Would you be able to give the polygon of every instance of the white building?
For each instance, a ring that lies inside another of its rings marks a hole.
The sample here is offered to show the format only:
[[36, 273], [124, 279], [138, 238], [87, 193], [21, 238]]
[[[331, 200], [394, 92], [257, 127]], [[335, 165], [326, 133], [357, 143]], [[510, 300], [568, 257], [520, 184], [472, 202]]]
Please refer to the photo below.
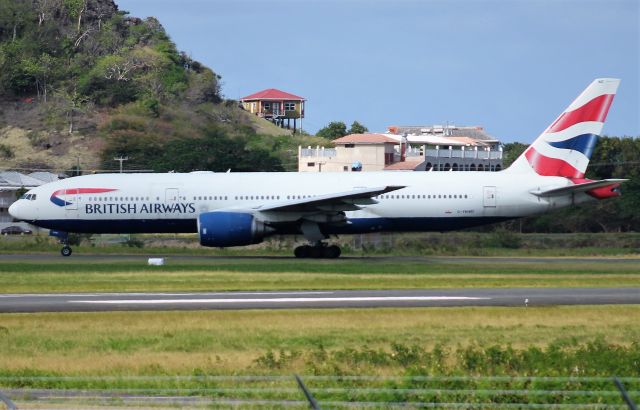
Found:
[[434, 171], [498, 171], [502, 169], [502, 148], [499, 141], [486, 133], [482, 127], [432, 126], [391, 126], [386, 133], [351, 134], [333, 141], [335, 148], [315, 147], [299, 148], [299, 172], [334, 172], [396, 170]]

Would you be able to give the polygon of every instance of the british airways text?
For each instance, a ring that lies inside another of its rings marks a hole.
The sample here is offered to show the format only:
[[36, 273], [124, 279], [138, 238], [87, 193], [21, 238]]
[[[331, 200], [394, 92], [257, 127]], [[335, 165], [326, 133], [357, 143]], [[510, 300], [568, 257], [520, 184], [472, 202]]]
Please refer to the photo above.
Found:
[[139, 213], [154, 214], [164, 213], [185, 214], [191, 214], [196, 212], [195, 205], [192, 203], [173, 203], [169, 204], [153, 203], [136, 204], [116, 203], [110, 203], [106, 204], [85, 204], [85, 214], [135, 214]]

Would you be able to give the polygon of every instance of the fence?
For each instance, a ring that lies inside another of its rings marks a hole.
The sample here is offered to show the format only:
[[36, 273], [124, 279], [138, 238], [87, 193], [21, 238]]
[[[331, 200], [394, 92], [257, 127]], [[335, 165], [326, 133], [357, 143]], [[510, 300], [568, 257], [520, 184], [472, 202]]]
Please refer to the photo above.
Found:
[[68, 377], [0, 377], [0, 389], [8, 398], [8, 407], [12, 401], [17, 408], [116, 408], [167, 407], [194, 408], [260, 407], [277, 408], [399, 408], [520, 409], [635, 409], [633, 402], [640, 398], [640, 378], [634, 377], [615, 379], [608, 377], [478, 377], [456, 376], [304, 376], [299, 379], [293, 376], [257, 376]]

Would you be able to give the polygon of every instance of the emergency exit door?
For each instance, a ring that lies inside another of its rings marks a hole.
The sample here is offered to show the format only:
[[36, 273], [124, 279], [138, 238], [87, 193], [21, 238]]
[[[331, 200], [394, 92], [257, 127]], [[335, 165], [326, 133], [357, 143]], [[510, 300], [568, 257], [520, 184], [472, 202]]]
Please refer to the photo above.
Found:
[[496, 193], [496, 187], [494, 186], [486, 186], [484, 187], [483, 188], [483, 203], [484, 207], [496, 207], [497, 202]]

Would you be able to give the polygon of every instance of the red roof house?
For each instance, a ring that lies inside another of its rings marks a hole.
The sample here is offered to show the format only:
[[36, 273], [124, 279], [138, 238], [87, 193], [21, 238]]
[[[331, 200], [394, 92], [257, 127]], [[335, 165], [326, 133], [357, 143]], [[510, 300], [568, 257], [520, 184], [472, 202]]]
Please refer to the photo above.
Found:
[[290, 129], [291, 125], [291, 119], [293, 119], [293, 131], [295, 134], [297, 126], [296, 121], [299, 118], [301, 123], [305, 113], [305, 98], [290, 93], [275, 89], [268, 89], [252, 94], [240, 99], [243, 108], [247, 111], [258, 116], [269, 120], [280, 127]]

